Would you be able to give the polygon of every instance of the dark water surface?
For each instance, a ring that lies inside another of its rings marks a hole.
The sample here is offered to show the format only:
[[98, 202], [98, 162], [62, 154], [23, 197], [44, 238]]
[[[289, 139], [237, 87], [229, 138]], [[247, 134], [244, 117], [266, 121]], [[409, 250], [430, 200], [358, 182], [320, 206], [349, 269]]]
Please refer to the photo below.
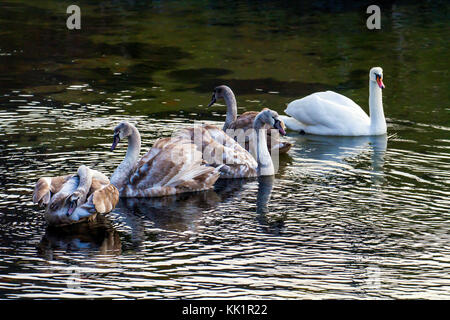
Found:
[[[366, 29], [365, 3], [327, 1], [302, 3], [211, 1], [78, 1], [82, 12], [82, 30], [70, 31], [65, 28], [69, 1], [3, 1], [0, 5], [0, 298], [296, 298], [450, 298], [450, 129], [448, 36], [450, 29], [447, 0], [415, 4], [382, 2], [382, 30], [373, 32]], [[159, 199], [121, 200], [116, 209], [96, 222], [62, 230], [47, 228], [41, 210], [31, 203], [31, 193], [38, 177], [66, 174], [84, 163], [110, 175], [125, 155], [125, 146], [111, 154], [112, 129], [123, 119], [136, 123], [142, 135], [145, 152], [156, 139], [199, 120], [221, 125], [226, 110], [222, 105], [206, 109], [214, 85], [227, 84], [236, 92], [240, 112], [268, 107], [282, 113], [288, 102], [318, 90], [333, 90], [352, 98], [368, 112], [368, 70], [374, 66], [383, 66], [385, 87], [383, 98], [389, 137], [338, 138], [306, 136], [289, 133], [287, 139], [295, 145], [287, 155], [280, 157], [280, 170], [274, 178], [218, 182], [214, 190]]]

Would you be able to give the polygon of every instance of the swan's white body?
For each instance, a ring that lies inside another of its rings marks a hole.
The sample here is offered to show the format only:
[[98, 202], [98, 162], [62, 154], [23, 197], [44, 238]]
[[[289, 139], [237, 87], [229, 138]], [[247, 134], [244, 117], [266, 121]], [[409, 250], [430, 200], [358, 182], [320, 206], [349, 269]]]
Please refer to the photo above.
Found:
[[385, 88], [382, 82], [382, 69], [378, 67], [370, 69], [369, 78], [369, 99], [370, 117], [354, 102], [350, 99], [333, 91], [319, 92], [291, 102], [285, 111], [290, 117], [282, 116], [280, 117], [284, 122], [288, 129], [305, 133], [319, 135], [350, 136], [381, 135], [386, 133], [387, 129], [383, 109], [381, 88]]

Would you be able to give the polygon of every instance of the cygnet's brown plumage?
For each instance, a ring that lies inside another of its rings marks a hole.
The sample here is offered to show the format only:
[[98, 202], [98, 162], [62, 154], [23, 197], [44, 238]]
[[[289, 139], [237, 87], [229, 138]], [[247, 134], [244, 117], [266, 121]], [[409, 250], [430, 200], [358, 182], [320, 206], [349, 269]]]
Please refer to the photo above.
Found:
[[[254, 120], [259, 113], [258, 111], [249, 111], [245, 112], [239, 116], [237, 114], [237, 105], [235, 96], [231, 88], [225, 85], [222, 85], [215, 88], [212, 97], [211, 101], [208, 106], [209, 107], [213, 105], [218, 100], [222, 98], [224, 99], [227, 107], [227, 113], [225, 122], [222, 129], [223, 131], [227, 132], [227, 130], [232, 129], [235, 131], [241, 129], [245, 131], [252, 128]], [[272, 155], [276, 148], [280, 154], [288, 152], [292, 146], [290, 143], [278, 141], [272, 147], [272, 140], [270, 126], [266, 125], [267, 133], [267, 142], [269, 151]], [[284, 122], [280, 119], [281, 126], [285, 132], [286, 129]], [[247, 140], [244, 147], [248, 151], [250, 147]], [[267, 108], [262, 109], [267, 111]]]

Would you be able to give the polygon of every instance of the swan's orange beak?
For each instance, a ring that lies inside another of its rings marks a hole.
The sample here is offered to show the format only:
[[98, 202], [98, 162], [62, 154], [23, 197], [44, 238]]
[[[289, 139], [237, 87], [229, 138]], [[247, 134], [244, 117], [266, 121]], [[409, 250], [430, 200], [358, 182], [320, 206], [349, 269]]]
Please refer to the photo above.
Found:
[[111, 151], [113, 151], [116, 147], [120, 140], [119, 133], [115, 133], [113, 137], [113, 143], [111, 147]]
[[376, 74], [376, 79], [378, 86], [382, 89], [386, 88], [385, 87], [385, 86], [381, 78], [381, 76], [377, 75]]

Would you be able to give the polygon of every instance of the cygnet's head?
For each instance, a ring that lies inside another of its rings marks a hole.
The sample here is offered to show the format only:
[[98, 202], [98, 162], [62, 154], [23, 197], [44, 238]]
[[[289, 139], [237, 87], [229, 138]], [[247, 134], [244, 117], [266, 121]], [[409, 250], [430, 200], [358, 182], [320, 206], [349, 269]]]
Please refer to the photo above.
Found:
[[231, 89], [227, 86], [225, 85], [222, 85], [215, 87], [213, 92], [211, 101], [210, 102], [207, 107], [208, 107], [212, 106], [215, 102], [221, 98], [224, 98], [226, 94], [233, 94]]
[[76, 191], [67, 199], [68, 205], [68, 209], [66, 215], [69, 216], [73, 213], [78, 206], [82, 205], [83, 200], [81, 199], [83, 198], [80, 192]]
[[278, 130], [281, 135], [286, 135], [286, 132], [284, 128], [284, 125], [279, 118], [279, 117], [278, 113], [270, 109], [264, 108], [256, 117], [254, 121], [254, 128], [257, 129], [261, 128], [263, 124], [267, 124], [274, 128]]
[[45, 217], [48, 223], [52, 225], [60, 225], [69, 224], [78, 221], [78, 215], [74, 213], [78, 207], [82, 205], [83, 203], [81, 195], [76, 191], [72, 193], [68, 193], [72, 190], [76, 188], [79, 182], [79, 179], [75, 177], [72, 177], [65, 183], [60, 191], [52, 196], [52, 197], [46, 208]]
[[121, 140], [130, 136], [133, 132], [133, 125], [132, 125], [126, 121], [122, 122], [117, 126], [116, 126], [114, 130], [113, 143], [111, 147], [111, 151], [113, 151], [116, 147], [120, 140]]

